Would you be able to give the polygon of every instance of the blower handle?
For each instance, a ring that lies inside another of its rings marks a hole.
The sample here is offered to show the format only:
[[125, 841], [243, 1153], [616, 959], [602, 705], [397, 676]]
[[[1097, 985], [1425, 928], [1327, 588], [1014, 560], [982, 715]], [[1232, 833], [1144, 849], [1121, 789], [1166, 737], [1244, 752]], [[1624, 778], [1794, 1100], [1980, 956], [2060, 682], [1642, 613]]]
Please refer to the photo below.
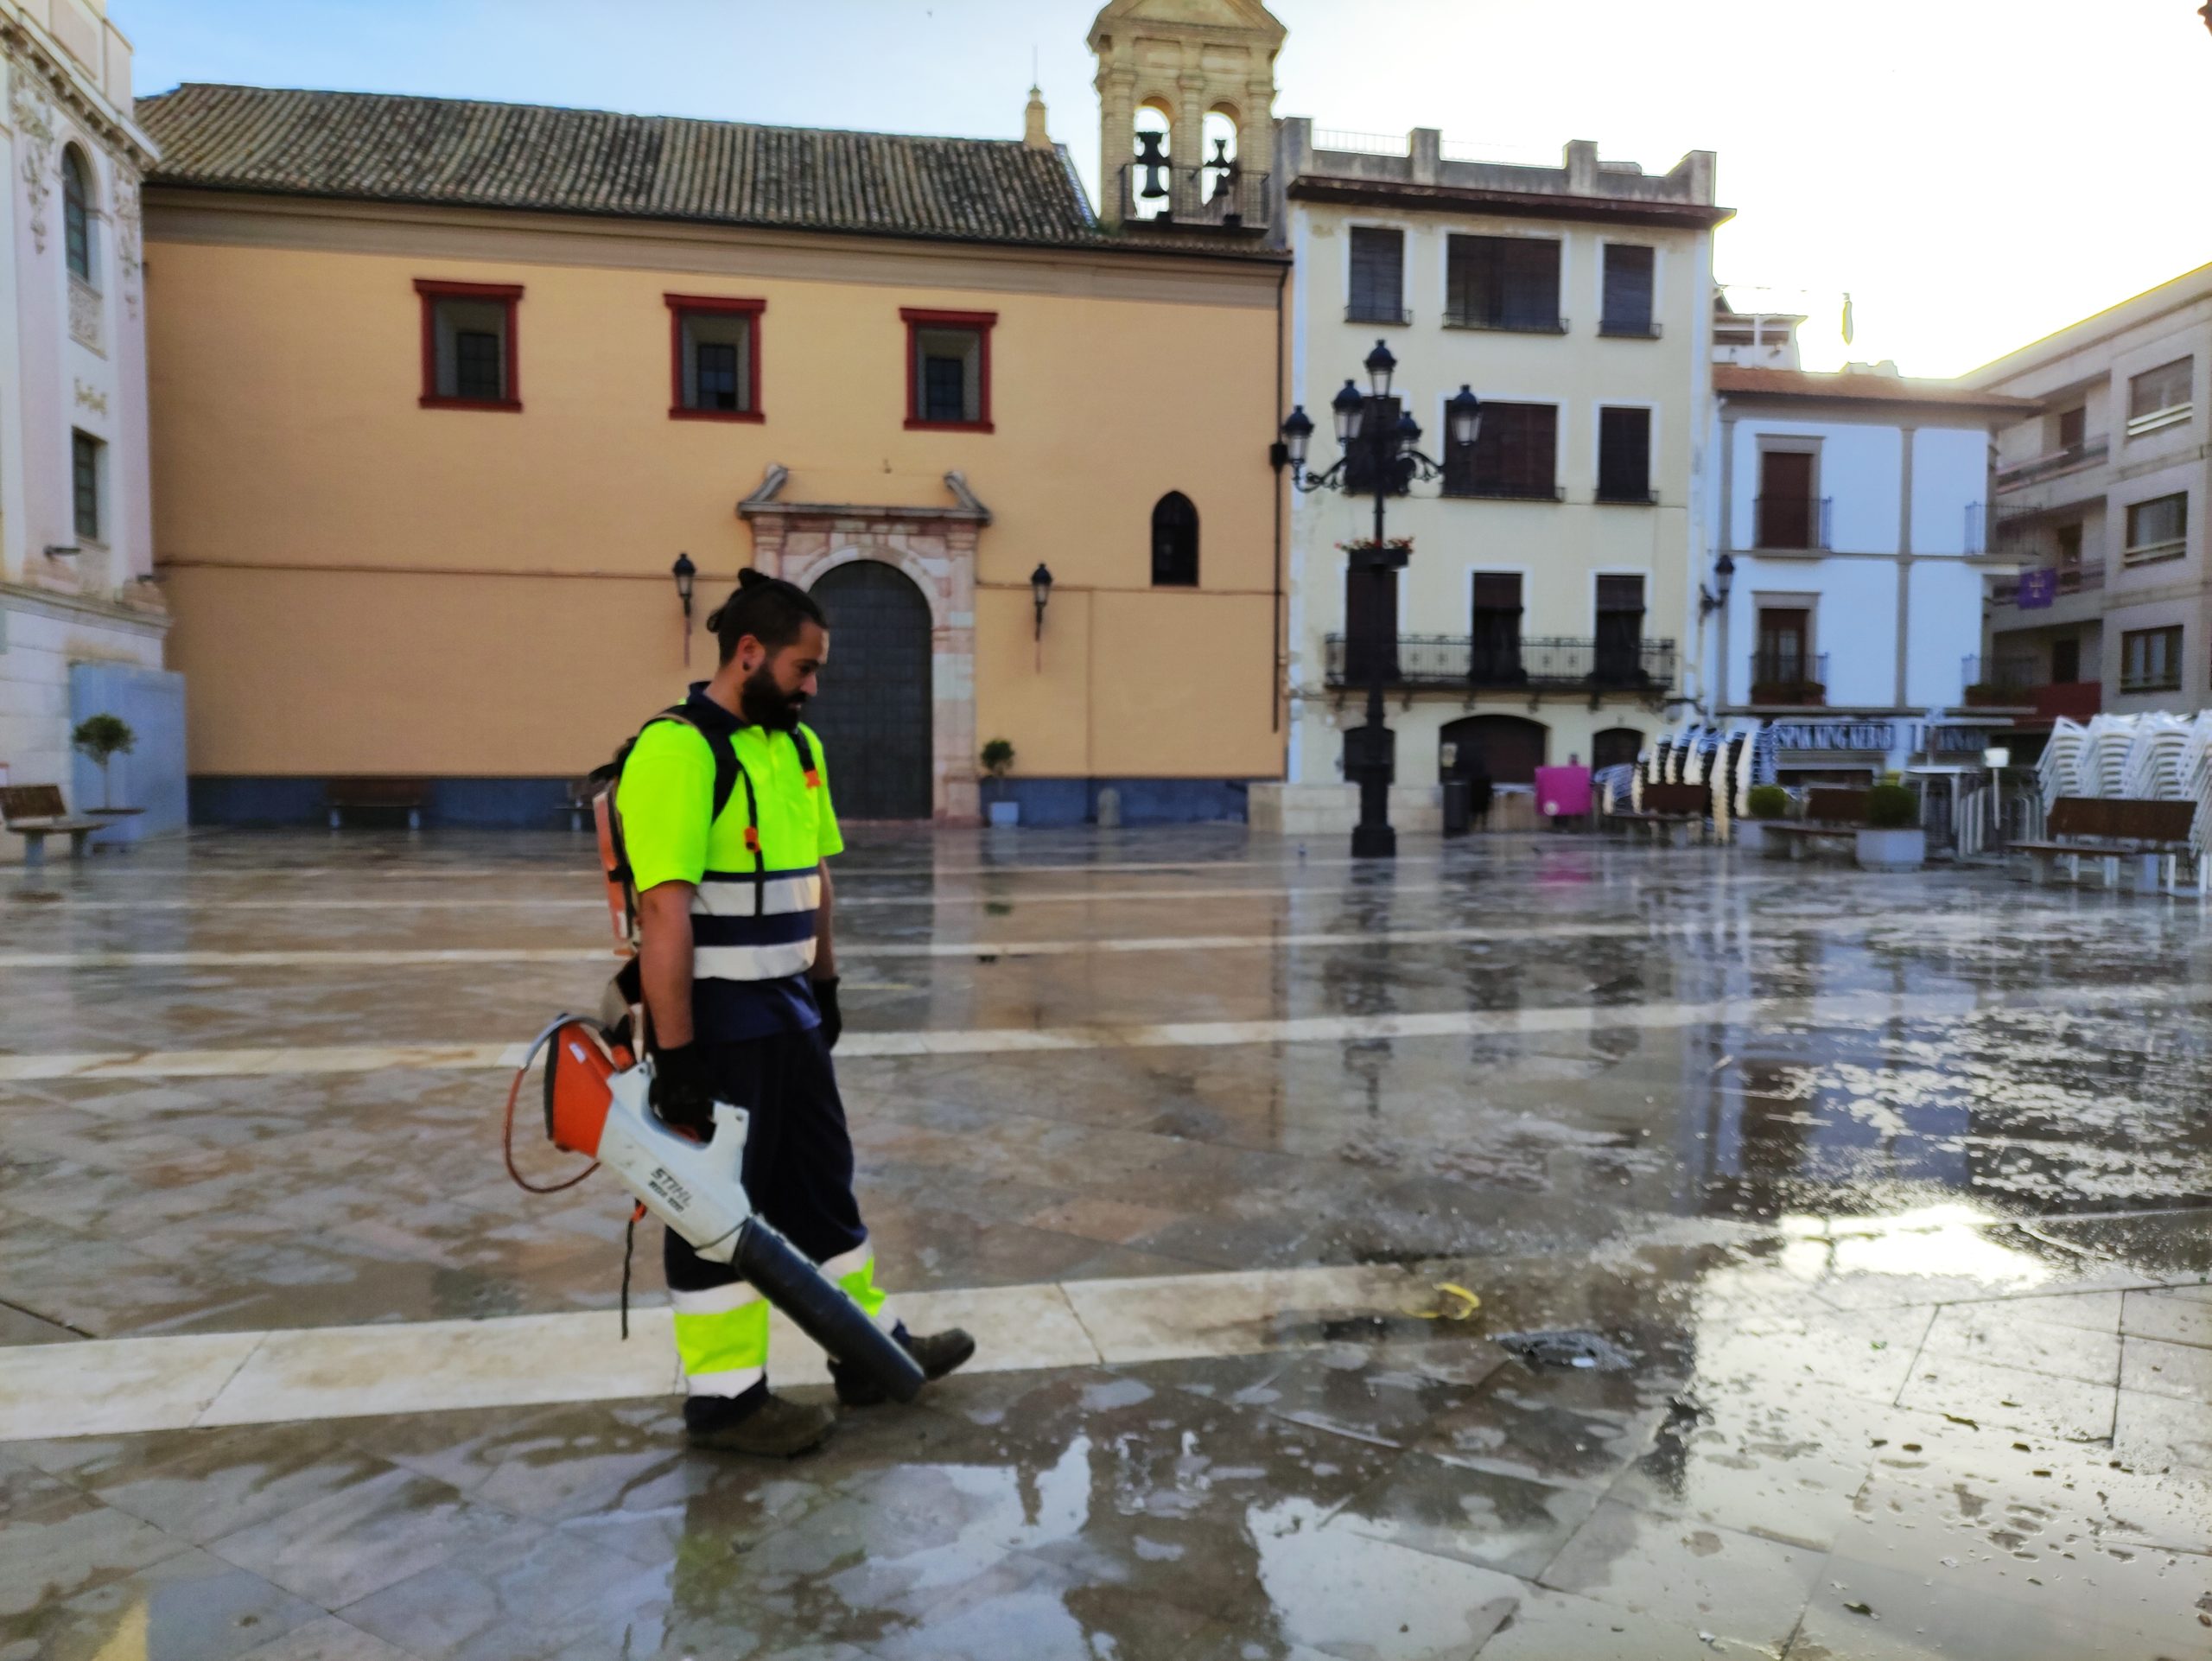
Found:
[[920, 1366], [894, 1338], [882, 1331], [857, 1304], [774, 1228], [755, 1214], [740, 1225], [732, 1264], [775, 1308], [781, 1311], [837, 1361], [860, 1371], [898, 1403], [912, 1403], [926, 1382]]

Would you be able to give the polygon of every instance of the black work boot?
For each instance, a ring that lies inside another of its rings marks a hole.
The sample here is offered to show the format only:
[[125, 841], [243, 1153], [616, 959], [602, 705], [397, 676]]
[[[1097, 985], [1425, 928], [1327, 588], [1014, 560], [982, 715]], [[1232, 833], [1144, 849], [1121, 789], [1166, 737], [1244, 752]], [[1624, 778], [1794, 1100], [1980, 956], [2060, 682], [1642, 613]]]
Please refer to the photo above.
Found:
[[[901, 1323], [893, 1336], [921, 1367], [926, 1380], [937, 1381], [966, 1363], [975, 1354], [976, 1341], [963, 1330], [956, 1327], [938, 1334], [918, 1337], [909, 1333]], [[881, 1387], [854, 1368], [832, 1361], [830, 1369], [838, 1400], [846, 1407], [858, 1408], [880, 1404], [888, 1398]]]
[[836, 1416], [829, 1406], [801, 1404], [769, 1393], [765, 1382], [735, 1397], [695, 1396], [685, 1400], [684, 1416], [690, 1445], [705, 1450], [788, 1459], [808, 1453], [820, 1445], [833, 1429]]

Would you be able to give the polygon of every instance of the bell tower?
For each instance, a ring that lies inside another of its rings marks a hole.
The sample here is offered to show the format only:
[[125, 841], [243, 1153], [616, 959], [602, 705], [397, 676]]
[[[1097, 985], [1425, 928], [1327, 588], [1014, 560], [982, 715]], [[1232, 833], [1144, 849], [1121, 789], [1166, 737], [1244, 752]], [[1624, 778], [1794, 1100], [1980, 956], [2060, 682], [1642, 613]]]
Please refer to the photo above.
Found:
[[1100, 215], [1108, 226], [1161, 214], [1185, 222], [1220, 218], [1223, 208], [1234, 211], [1242, 197], [1219, 194], [1230, 187], [1255, 194], [1273, 167], [1274, 60], [1287, 31], [1258, 0], [1109, 0], [1090, 26], [1102, 119]]

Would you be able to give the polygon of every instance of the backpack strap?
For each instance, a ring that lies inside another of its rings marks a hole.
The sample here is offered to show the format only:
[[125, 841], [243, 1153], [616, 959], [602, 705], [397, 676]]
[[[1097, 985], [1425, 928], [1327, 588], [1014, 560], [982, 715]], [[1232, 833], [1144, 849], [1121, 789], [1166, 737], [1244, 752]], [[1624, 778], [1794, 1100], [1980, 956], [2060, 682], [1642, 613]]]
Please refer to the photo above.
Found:
[[736, 755], [733, 740], [727, 732], [710, 731], [690, 719], [680, 704], [664, 710], [646, 723], [647, 727], [664, 720], [688, 726], [699, 734], [709, 748], [715, 768], [709, 824], [719, 818], [727, 806], [744, 771]]

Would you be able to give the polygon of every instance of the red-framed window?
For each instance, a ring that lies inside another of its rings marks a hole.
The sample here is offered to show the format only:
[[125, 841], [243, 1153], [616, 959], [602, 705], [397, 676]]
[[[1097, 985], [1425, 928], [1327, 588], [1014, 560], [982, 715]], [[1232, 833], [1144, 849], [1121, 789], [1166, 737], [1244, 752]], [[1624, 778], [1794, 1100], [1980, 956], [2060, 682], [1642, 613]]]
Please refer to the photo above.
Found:
[[524, 291], [521, 286], [416, 279], [422, 310], [422, 406], [520, 411], [517, 328], [518, 304]]
[[992, 432], [991, 338], [998, 314], [904, 308], [899, 314], [906, 327], [906, 429]]
[[671, 293], [664, 296], [671, 316], [671, 418], [756, 422], [764, 420], [760, 398], [760, 317], [766, 304], [764, 299], [690, 296]]

